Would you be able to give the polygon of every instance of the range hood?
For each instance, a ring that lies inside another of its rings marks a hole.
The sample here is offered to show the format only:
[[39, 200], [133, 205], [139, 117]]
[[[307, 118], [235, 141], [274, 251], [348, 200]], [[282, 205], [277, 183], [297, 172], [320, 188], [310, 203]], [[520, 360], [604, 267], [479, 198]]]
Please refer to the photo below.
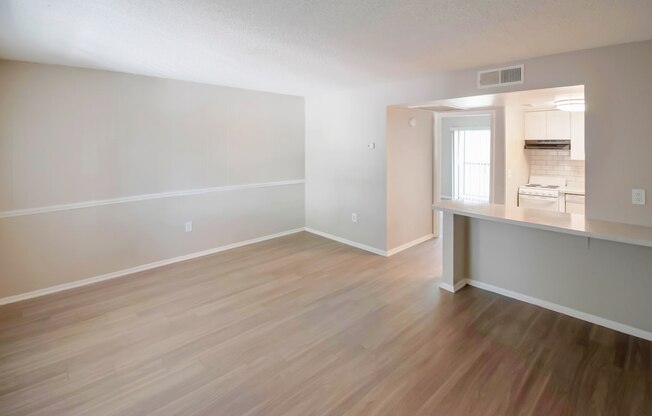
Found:
[[571, 140], [525, 140], [525, 149], [547, 149], [566, 150], [570, 149], [571, 145]]

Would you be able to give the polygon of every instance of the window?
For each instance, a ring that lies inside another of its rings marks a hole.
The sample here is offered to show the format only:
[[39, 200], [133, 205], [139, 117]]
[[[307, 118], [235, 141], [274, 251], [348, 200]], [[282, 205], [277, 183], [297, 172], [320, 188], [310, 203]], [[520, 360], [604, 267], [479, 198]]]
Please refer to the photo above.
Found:
[[491, 131], [487, 129], [453, 129], [453, 198], [483, 202], [488, 202], [490, 197], [491, 161]]

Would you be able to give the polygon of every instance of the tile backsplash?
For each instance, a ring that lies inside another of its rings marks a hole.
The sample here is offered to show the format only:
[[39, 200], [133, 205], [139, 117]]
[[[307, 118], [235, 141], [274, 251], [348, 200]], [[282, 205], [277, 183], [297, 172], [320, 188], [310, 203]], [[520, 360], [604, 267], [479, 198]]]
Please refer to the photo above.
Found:
[[584, 161], [578, 160], [570, 160], [570, 150], [555, 150], [533, 149], [527, 149], [526, 152], [530, 165], [530, 175], [543, 176], [558, 176], [565, 177], [567, 181], [584, 182], [585, 174], [585, 168]]

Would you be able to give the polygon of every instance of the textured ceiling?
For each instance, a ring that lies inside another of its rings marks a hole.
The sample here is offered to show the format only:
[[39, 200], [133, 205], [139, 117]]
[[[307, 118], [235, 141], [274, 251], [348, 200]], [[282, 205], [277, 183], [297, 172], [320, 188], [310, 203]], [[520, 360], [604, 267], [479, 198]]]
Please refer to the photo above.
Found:
[[43, 0], [1, 0], [0, 5], [0, 58], [96, 68], [237, 87], [302, 95], [329, 89], [339, 89], [424, 75], [437, 71], [480, 66], [567, 51], [652, 38], [652, 0], [393, 0], [321, 0]]

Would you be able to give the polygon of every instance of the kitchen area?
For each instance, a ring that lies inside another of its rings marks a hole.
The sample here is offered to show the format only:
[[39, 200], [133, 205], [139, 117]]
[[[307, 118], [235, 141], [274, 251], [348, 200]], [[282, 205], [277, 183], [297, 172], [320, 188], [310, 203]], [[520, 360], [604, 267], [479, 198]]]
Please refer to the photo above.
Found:
[[[590, 158], [594, 157], [592, 142], [596, 130], [585, 131], [585, 113], [592, 129], [602, 125], [594, 120], [597, 104], [586, 97], [584, 84], [531, 90], [501, 92], [394, 105], [406, 111], [430, 112], [434, 118], [432, 172], [432, 191], [425, 185], [422, 192], [431, 195], [435, 228], [432, 235], [442, 236], [442, 277], [439, 287], [454, 294], [467, 285], [524, 301], [643, 338], [652, 339], [649, 302], [652, 235], [651, 227], [609, 221], [592, 217], [595, 206], [586, 207], [585, 174], [585, 148]], [[600, 171], [601, 164], [614, 162], [591, 159], [591, 174]], [[413, 147], [413, 137], [402, 135], [402, 145]], [[627, 270], [628, 285], [613, 277], [622, 275], [622, 270]], [[401, 123], [405, 129], [416, 128], [405, 118]], [[413, 172], [409, 160], [401, 166], [404, 171]], [[551, 272], [549, 259], [555, 259], [555, 271]], [[600, 197], [590, 196], [589, 204]], [[638, 199], [644, 201], [644, 192]]]
[[503, 205], [507, 208], [522, 208], [583, 215], [586, 211], [585, 174], [585, 97], [583, 84], [532, 90], [506, 92], [397, 105], [391, 108], [428, 113], [433, 116], [433, 200], [459, 200], [474, 203], [487, 203]]
[[[467, 285], [527, 302], [642, 338], [652, 340], [651, 304], [649, 300], [652, 238], [652, 227], [609, 221], [585, 215], [585, 150], [587, 139], [585, 132], [585, 109], [592, 105], [591, 101], [584, 102], [584, 86], [556, 88], [495, 94], [484, 102], [478, 97], [473, 100], [491, 108], [496, 116], [493, 123], [493, 196], [488, 203], [465, 198], [441, 198], [433, 203], [432, 209], [441, 215], [443, 268], [440, 288], [455, 293]], [[449, 105], [466, 103], [471, 100], [446, 100]], [[550, 259], [555, 260], [555, 269], [551, 272]], [[627, 279], [626, 286], [614, 275]], [[591, 169], [600, 169], [593, 159]]]
[[518, 192], [517, 205], [522, 207], [578, 214], [585, 214], [584, 119], [584, 104], [583, 93], [568, 94], [575, 98], [561, 98], [552, 102], [552, 108], [523, 112], [523, 148], [529, 172], [529, 178], [526, 184], [519, 185]]

